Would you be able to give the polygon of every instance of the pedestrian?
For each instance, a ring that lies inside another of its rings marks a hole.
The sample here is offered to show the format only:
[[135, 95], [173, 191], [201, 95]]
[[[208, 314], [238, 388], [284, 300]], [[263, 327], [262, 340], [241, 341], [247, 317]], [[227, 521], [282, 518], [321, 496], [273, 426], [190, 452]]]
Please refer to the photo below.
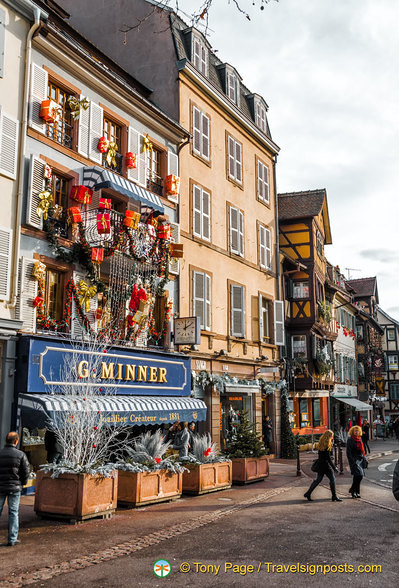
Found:
[[362, 435], [362, 429], [358, 426], [353, 426], [349, 432], [349, 437], [347, 442], [346, 451], [351, 473], [353, 477], [352, 485], [349, 491], [353, 498], [360, 498], [360, 484], [364, 475], [364, 470], [368, 465], [367, 460], [365, 457], [365, 451], [361, 437]]
[[63, 454], [63, 448], [59, 440], [57, 434], [53, 431], [47, 428], [44, 439], [45, 447], [47, 454], [47, 459], [48, 463], [58, 463], [62, 460]]
[[312, 501], [311, 495], [313, 491], [321, 482], [325, 474], [329, 479], [332, 496], [331, 500], [339, 502], [343, 500], [336, 495], [336, 485], [334, 471], [338, 473], [338, 470], [333, 462], [331, 458], [331, 453], [333, 444], [334, 434], [332, 430], [326, 430], [320, 438], [318, 445], [318, 457], [316, 463], [317, 478], [313, 481], [308, 490], [303, 496], [309, 501]]
[[189, 449], [192, 450], [194, 444], [195, 430], [195, 423], [193, 422], [191, 422], [188, 429], [189, 431]]
[[0, 452], [0, 517], [2, 513], [6, 498], [8, 505], [8, 546], [14, 546], [20, 543], [18, 539], [19, 523], [19, 507], [22, 487], [27, 483], [30, 471], [29, 463], [25, 453], [16, 448], [19, 441], [19, 435], [15, 432], [8, 432], [6, 439], [6, 445]]
[[172, 446], [178, 432], [179, 421], [175, 421], [169, 428], [169, 429], [166, 434], [165, 439], [165, 443], [167, 442], [171, 442]]
[[393, 480], [392, 489], [395, 499], [399, 501], [399, 460], [398, 460], [395, 467], [393, 476]]
[[188, 449], [190, 436], [188, 429], [188, 422], [181, 422], [178, 426], [178, 431], [173, 445], [173, 449], [179, 450], [179, 457], [187, 457], [188, 453]]
[[399, 416], [395, 418], [394, 425], [395, 426], [393, 426], [396, 437], [396, 438], [399, 442]]
[[362, 429], [362, 437], [361, 435], [362, 441], [366, 452], [366, 454], [368, 450], [369, 455], [371, 453], [369, 445], [370, 431], [370, 425], [366, 418], [363, 422]]
[[264, 445], [268, 450], [269, 448], [269, 454], [271, 451], [271, 446], [273, 439], [273, 425], [269, 415], [267, 415], [263, 424]]

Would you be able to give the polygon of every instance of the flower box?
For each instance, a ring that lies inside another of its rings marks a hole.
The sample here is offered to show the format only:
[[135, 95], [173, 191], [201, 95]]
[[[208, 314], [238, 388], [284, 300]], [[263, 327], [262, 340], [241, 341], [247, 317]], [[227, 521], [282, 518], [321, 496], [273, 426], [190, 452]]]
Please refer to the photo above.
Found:
[[127, 506], [135, 506], [166, 501], [178, 498], [182, 495], [182, 474], [172, 472], [165, 469], [148, 472], [133, 472], [121, 470], [118, 471], [118, 505]]
[[223, 462], [217, 462], [198, 464], [184, 463], [184, 466], [188, 468], [189, 472], [183, 472], [183, 494], [189, 494], [198, 495], [206, 493], [230, 488], [232, 484], [232, 461], [225, 461]]
[[75, 522], [97, 517], [110, 518], [115, 511], [117, 503], [118, 479], [117, 473], [111, 477], [98, 476], [84, 473], [76, 474], [70, 473], [60, 474], [58, 478], [52, 478], [50, 473], [39, 471], [37, 475], [34, 509], [38, 516], [60, 518]]
[[246, 484], [261, 481], [269, 475], [269, 460], [267, 456], [261, 456], [263, 457], [243, 458], [232, 458], [232, 481], [236, 484]]
[[111, 232], [110, 223], [110, 214], [108, 213], [100, 213], [98, 214], [97, 215], [97, 230], [99, 234], [108, 234]]
[[40, 113], [40, 117], [48, 123], [53, 123], [58, 121], [60, 117], [60, 106], [56, 101], [49, 99], [41, 101]]
[[90, 204], [92, 200], [93, 190], [85, 186], [81, 185], [72, 186], [70, 196], [71, 199], [84, 204]]

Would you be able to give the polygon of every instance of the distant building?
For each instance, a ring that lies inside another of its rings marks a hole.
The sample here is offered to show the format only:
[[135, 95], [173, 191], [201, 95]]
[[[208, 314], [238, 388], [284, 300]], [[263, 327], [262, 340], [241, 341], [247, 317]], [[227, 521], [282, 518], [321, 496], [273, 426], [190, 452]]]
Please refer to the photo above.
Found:
[[399, 416], [399, 322], [392, 318], [382, 309], [378, 306], [377, 311], [377, 321], [384, 331], [382, 341], [382, 347], [384, 354], [384, 370], [382, 375], [383, 379], [382, 383], [384, 395], [386, 399], [385, 406], [385, 416]]

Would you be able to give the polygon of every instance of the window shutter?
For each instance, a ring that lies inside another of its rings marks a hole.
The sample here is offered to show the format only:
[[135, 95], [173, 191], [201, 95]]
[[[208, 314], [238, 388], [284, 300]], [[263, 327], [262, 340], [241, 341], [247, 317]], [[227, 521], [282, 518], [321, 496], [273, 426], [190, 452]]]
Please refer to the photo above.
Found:
[[202, 204], [201, 189], [199, 186], [193, 185], [193, 232], [197, 237], [202, 237], [202, 232], [201, 228], [202, 222]]
[[209, 159], [209, 119], [206, 115], [202, 113], [202, 154], [204, 158]]
[[193, 149], [197, 154], [201, 154], [201, 114], [199, 110], [193, 105], [193, 115], [192, 113], [193, 121]]
[[209, 275], [205, 274], [205, 327], [206, 331], [211, 329], [211, 279]]
[[244, 309], [243, 305], [244, 301], [243, 290], [242, 286], [231, 285], [231, 332], [232, 336], [243, 337], [244, 335]]
[[[168, 223], [170, 224], [171, 232], [171, 242], [174, 243], [180, 243], [180, 225], [172, 223]], [[177, 275], [179, 274], [180, 266], [179, 259], [171, 259], [169, 265], [169, 272], [172, 274]]]
[[9, 296], [10, 282], [11, 252], [12, 254], [12, 230], [4, 227], [0, 227], [0, 300], [7, 300]]
[[263, 170], [264, 190], [264, 199], [268, 204], [269, 202], [269, 171], [267, 166], [263, 165]]
[[1, 7], [0, 10], [0, 78], [4, 78], [4, 66], [5, 46], [5, 12]]
[[0, 173], [12, 179], [16, 179], [17, 168], [18, 129], [19, 127], [19, 121], [0, 110]]
[[138, 158], [139, 162], [138, 167], [138, 183], [144, 186], [148, 185], [147, 184], [147, 152], [143, 149], [144, 145], [144, 137], [141, 133], [139, 136], [139, 147]]
[[235, 143], [233, 139], [229, 135], [228, 140], [228, 164], [229, 176], [234, 179], [235, 177], [235, 158], [234, 153]]
[[259, 255], [261, 269], [266, 267], [266, 233], [265, 229], [266, 228], [261, 225], [259, 227]]
[[263, 310], [262, 299], [262, 295], [258, 294], [258, 312], [259, 334], [258, 332], [259, 337], [259, 341], [263, 341]]
[[40, 115], [41, 102], [48, 98], [48, 74], [43, 68], [32, 62], [31, 71], [30, 96], [29, 121], [29, 126], [42, 133], [43, 135], [45, 132], [45, 124]]
[[285, 332], [284, 325], [284, 302], [279, 300], [274, 300], [274, 344], [280, 346], [284, 346], [284, 336]]
[[[91, 107], [85, 110], [83, 109], [80, 110], [79, 122], [78, 143], [78, 153], [88, 158], [89, 156], [90, 135], [89, 131], [90, 125], [90, 111]], [[80, 99], [84, 98], [81, 94]]]
[[[168, 151], [168, 175], [172, 175], [179, 176], [179, 160], [178, 155], [175, 154], [170, 151]], [[177, 194], [175, 195], [168, 195], [168, 200], [172, 201], [177, 203], [179, 199], [179, 195]]]
[[244, 217], [242, 212], [238, 210], [239, 230], [239, 254], [244, 257]]
[[258, 194], [259, 198], [263, 200], [264, 198], [264, 187], [263, 180], [262, 182], [263, 176], [262, 164], [258, 159], [257, 165], [258, 185]]
[[206, 240], [210, 241], [210, 195], [207, 191], [202, 191], [202, 237]]
[[265, 240], [266, 260], [266, 266], [268, 269], [272, 269], [272, 265], [271, 246], [271, 234], [269, 229], [265, 228]]
[[[74, 339], [82, 340], [86, 331], [85, 330], [80, 320], [76, 305], [74, 298], [72, 298], [71, 323], [70, 329], [71, 335]], [[78, 289], [80, 280], [85, 280], [85, 274], [77, 272], [73, 272], [73, 281]]]
[[35, 332], [36, 324], [36, 309], [33, 305], [33, 301], [37, 294], [37, 280], [32, 277], [33, 268], [36, 260], [23, 257], [20, 260], [19, 283], [19, 296], [17, 297], [16, 314], [17, 319], [23, 321], [22, 331]]
[[230, 206], [230, 248], [231, 252], [238, 254], [240, 253], [239, 248], [239, 225], [238, 210]]
[[91, 101], [90, 106], [90, 117], [89, 140], [89, 158], [96, 163], [101, 164], [102, 162], [102, 154], [97, 148], [99, 139], [103, 136], [103, 109], [97, 104]]
[[40, 201], [39, 194], [44, 190], [44, 173], [45, 163], [41, 160], [31, 155], [29, 180], [27, 200], [26, 223], [31, 226], [40, 229], [42, 228], [42, 216], [37, 215], [37, 207]]
[[235, 176], [237, 181], [241, 183], [242, 181], [242, 150], [241, 145], [237, 142], [235, 142], [235, 148], [236, 170], [236, 174]]
[[206, 329], [205, 320], [205, 303], [204, 305], [205, 297], [205, 274], [199, 272], [193, 271], [193, 312], [194, 316], [200, 317], [200, 323], [201, 329]]

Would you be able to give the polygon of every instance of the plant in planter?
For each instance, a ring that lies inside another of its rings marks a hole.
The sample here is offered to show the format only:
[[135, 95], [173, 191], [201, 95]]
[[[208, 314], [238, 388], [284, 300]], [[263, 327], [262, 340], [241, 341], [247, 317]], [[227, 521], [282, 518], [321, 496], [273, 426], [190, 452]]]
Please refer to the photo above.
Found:
[[269, 475], [269, 461], [266, 455], [266, 450], [260, 435], [254, 429], [254, 425], [249, 419], [247, 411], [242, 411], [239, 422], [232, 433], [226, 452], [232, 461], [232, 470], [233, 482], [241, 484], [260, 481]]
[[189, 469], [183, 473], [183, 493], [192, 494], [201, 494], [231, 487], [232, 479], [232, 467], [231, 460], [222, 455], [213, 442], [209, 434], [194, 436], [193, 447], [191, 453], [186, 457], [180, 458], [180, 462]]
[[126, 506], [132, 506], [157, 502], [178, 498], [182, 492], [182, 475], [186, 468], [177, 461], [177, 456], [164, 457], [171, 443], [163, 441], [163, 432], [159, 430], [154, 433], [147, 432], [134, 441], [133, 447], [126, 447], [127, 456], [123, 461], [119, 461], [116, 465], [118, 472], [118, 504]]

